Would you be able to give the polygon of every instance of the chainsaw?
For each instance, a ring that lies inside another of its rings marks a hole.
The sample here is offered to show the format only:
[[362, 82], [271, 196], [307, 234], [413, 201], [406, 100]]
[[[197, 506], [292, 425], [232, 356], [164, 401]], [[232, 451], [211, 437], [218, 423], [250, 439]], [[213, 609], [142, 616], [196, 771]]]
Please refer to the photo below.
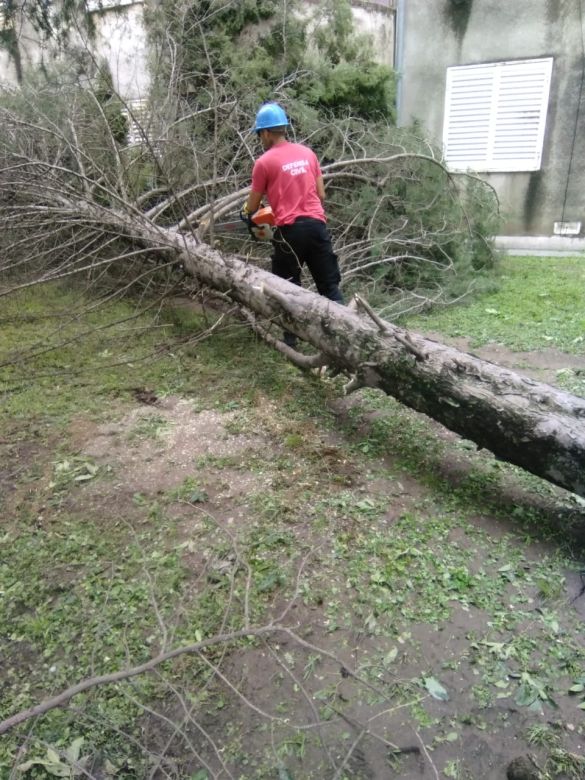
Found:
[[214, 224], [215, 231], [228, 233], [248, 231], [254, 240], [263, 241], [267, 241], [273, 238], [275, 228], [274, 221], [274, 215], [272, 210], [269, 206], [259, 208], [246, 222], [240, 218], [236, 221]]

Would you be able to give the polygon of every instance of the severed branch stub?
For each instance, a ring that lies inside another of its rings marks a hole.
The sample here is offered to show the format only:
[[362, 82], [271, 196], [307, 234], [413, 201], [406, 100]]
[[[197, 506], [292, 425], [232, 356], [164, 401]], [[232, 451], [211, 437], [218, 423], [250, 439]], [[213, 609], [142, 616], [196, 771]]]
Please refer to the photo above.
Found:
[[412, 342], [408, 337], [399, 333], [396, 327], [380, 318], [368, 303], [359, 295], [355, 294], [353, 299], [359, 308], [363, 309], [378, 327], [380, 331], [393, 337], [401, 344], [413, 355], [417, 361], [423, 361], [427, 359], [426, 353], [420, 351]]
[[266, 328], [259, 324], [253, 314], [248, 310], [244, 308], [240, 308], [240, 312], [254, 332], [268, 344], [283, 354], [288, 360], [301, 369], [306, 369], [319, 368], [327, 365], [328, 361], [323, 353], [319, 353], [311, 355], [306, 355], [296, 350], [270, 334]]
[[377, 371], [377, 365], [374, 363], [363, 363], [359, 365], [357, 370], [348, 383], [344, 385], [343, 390], [344, 394], [348, 395], [360, 389], [366, 387], [375, 388], [379, 387], [380, 377]]

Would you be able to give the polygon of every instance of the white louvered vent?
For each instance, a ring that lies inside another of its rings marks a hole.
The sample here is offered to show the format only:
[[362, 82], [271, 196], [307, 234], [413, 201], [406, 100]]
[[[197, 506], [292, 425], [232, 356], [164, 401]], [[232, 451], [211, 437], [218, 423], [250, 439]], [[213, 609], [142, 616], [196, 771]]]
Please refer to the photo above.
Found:
[[497, 171], [532, 171], [540, 169], [553, 59], [542, 59], [495, 63], [447, 68], [443, 145], [445, 158], [451, 170]]

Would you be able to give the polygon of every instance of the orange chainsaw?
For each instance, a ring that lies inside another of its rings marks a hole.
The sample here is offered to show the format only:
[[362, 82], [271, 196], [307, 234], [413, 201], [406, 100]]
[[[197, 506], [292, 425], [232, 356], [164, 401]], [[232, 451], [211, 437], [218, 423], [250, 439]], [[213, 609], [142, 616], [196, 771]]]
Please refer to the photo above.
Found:
[[247, 230], [254, 240], [263, 241], [267, 241], [273, 238], [275, 228], [274, 219], [274, 214], [270, 206], [260, 208], [246, 219], [241, 218], [236, 221], [216, 224], [214, 227], [216, 231], [229, 233]]

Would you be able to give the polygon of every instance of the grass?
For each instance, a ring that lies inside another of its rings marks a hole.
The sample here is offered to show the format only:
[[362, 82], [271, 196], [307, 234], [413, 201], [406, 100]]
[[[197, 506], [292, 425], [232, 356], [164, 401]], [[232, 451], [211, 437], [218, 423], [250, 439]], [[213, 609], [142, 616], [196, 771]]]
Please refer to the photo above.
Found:
[[[48, 421], [60, 418], [66, 423], [75, 414], [87, 414], [102, 420], [110, 408], [104, 399], [119, 398], [127, 402], [136, 388], [154, 388], [159, 396], [182, 392], [205, 405], [233, 408], [250, 403], [258, 393], [269, 392], [277, 397], [286, 395], [286, 384], [300, 380], [287, 366], [274, 370], [279, 362], [269, 350], [241, 350], [243, 327], [235, 323], [225, 331], [219, 342], [197, 340], [210, 324], [204, 316], [184, 307], [165, 309], [156, 316], [126, 303], [105, 303], [99, 305], [74, 291], [46, 285], [42, 294], [32, 288], [10, 298], [3, 306], [0, 340], [0, 390], [3, 394], [2, 414], [8, 419]], [[191, 370], [197, 365], [195, 380]], [[244, 333], [244, 343], [250, 338]]]
[[2, 311], [3, 326], [0, 338], [0, 354], [3, 365], [0, 388], [5, 394], [3, 413], [17, 419], [54, 419], [60, 415], [69, 418], [73, 412], [103, 417], [104, 398], [114, 395], [129, 396], [133, 386], [156, 384], [160, 392], [169, 392], [180, 387], [184, 381], [180, 363], [168, 351], [166, 334], [169, 329], [149, 315], [142, 315], [126, 303], [109, 303], [99, 306], [73, 291], [46, 285], [41, 296], [37, 290], [27, 290], [7, 300]]
[[482, 295], [465, 306], [448, 308], [411, 319], [408, 325], [415, 330], [436, 331], [450, 336], [469, 338], [471, 347], [482, 346], [489, 342], [500, 343], [516, 351], [524, 351], [554, 348], [568, 353], [585, 354], [585, 316], [582, 303], [585, 298], [585, 260], [581, 258], [507, 257], [501, 261], [501, 285], [498, 291]]
[[[234, 323], [201, 342], [196, 338], [210, 323], [184, 307], [132, 320], [133, 306], [116, 302], [84, 315], [80, 309], [89, 302], [69, 290], [49, 289], [24, 294], [5, 309], [0, 349], [14, 358], [33, 345], [55, 344], [55, 350], [12, 363], [0, 377], [6, 392], [2, 413], [4, 444], [0, 473], [7, 473], [0, 538], [0, 651], [3, 656], [1, 718], [83, 678], [142, 662], [165, 646], [176, 646], [241, 627], [247, 617], [257, 625], [279, 614], [297, 589], [300, 597], [290, 617], [316, 649], [274, 643], [272, 651], [249, 640], [161, 668], [160, 675], [93, 691], [5, 738], [0, 744], [0, 776], [31, 760], [24, 777], [48, 778], [53, 749], [66, 777], [72, 754], [92, 756], [103, 776], [139, 780], [149, 775], [165, 741], [171, 740], [169, 776], [205, 780], [209, 773], [194, 758], [195, 729], [171, 739], [170, 722], [177, 724], [187, 704], [216, 740], [239, 778], [327, 777], [315, 730], [295, 728], [300, 717], [308, 718], [302, 685], [331, 729], [332, 749], [343, 757], [356, 735], [338, 713], [390, 714], [375, 721], [391, 739], [414, 726], [433, 749], [433, 760], [447, 778], [474, 777], [465, 739], [487, 729], [502, 737], [511, 732], [526, 751], [537, 750], [547, 777], [578, 776], [585, 658], [574, 613], [567, 606], [566, 579], [575, 566], [563, 517], [584, 518], [545, 483], [482, 454], [469, 442], [443, 440], [427, 421], [377, 393], [365, 392], [345, 416], [332, 414], [330, 401], [340, 402], [340, 384], [302, 375]], [[475, 338], [497, 322], [496, 336], [512, 348], [523, 320], [525, 344], [537, 345], [541, 328], [558, 338], [557, 349], [573, 347], [580, 310], [571, 295], [584, 280], [578, 261], [505, 261], [501, 292], [466, 307], [425, 318], [425, 329], [458, 328]], [[137, 414], [133, 389], [147, 387], [164, 401], [171, 394], [190, 401], [193, 422], [210, 410], [218, 421], [218, 439], [230, 444], [222, 454], [197, 451], [167, 485], [156, 480], [133, 493], [130, 468], [116, 456], [116, 447], [160, 449], [158, 469], [165, 472], [164, 445], [180, 434], [168, 411]], [[256, 716], [214, 676], [208, 662], [215, 663], [251, 697], [283, 720], [269, 724]], [[84, 448], [98, 425], [122, 433], [103, 456], [89, 454]], [[556, 303], [539, 320], [527, 319], [528, 299], [536, 300], [544, 285]], [[326, 652], [340, 653], [369, 684], [362, 688], [341, 674]], [[570, 721], [574, 730], [543, 728], [542, 714]], [[496, 723], [493, 713], [501, 703], [522, 717]], [[67, 311], [70, 319], [58, 329], [56, 315]], [[461, 464], [456, 481], [446, 462]], [[74, 339], [94, 327], [102, 328], [79, 342]], [[545, 268], [536, 281], [521, 275]], [[346, 777], [364, 776], [355, 765]], [[499, 307], [507, 316], [485, 313]]]

